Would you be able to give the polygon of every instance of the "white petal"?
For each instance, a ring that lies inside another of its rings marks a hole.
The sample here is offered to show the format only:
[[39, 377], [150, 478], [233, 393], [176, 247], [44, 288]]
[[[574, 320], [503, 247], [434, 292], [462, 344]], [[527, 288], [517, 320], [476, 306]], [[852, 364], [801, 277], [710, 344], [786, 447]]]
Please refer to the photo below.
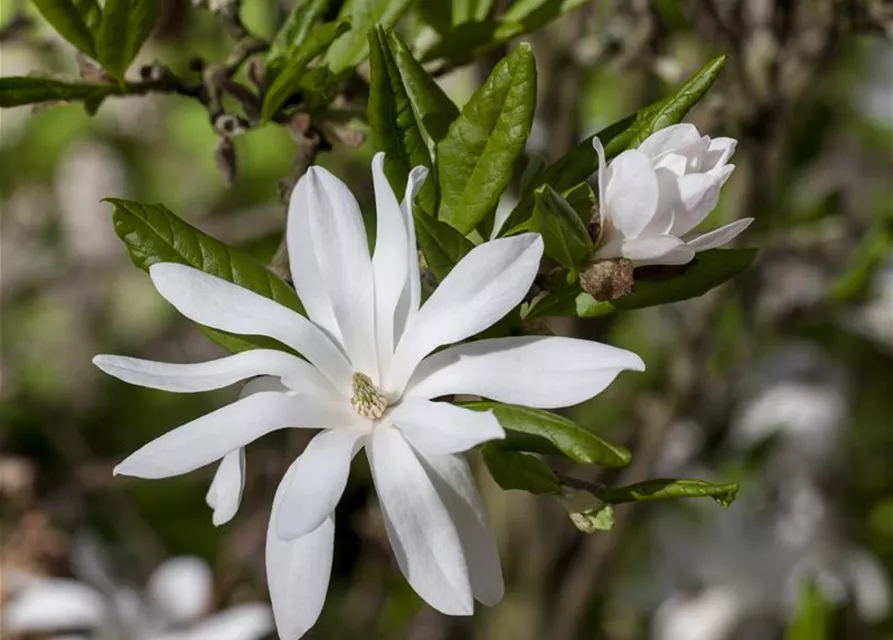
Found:
[[542, 408], [556, 408], [577, 404], [598, 394], [623, 370], [644, 370], [644, 364], [639, 356], [631, 352], [592, 341], [559, 337], [524, 336], [482, 340], [451, 347], [426, 358], [421, 364], [407, 387], [406, 396], [429, 398], [452, 394], [476, 395], [504, 402]]
[[669, 152], [662, 155], [658, 160], [654, 161], [654, 165], [655, 169], [663, 169], [678, 177], [685, 175], [688, 168], [689, 161], [687, 157], [674, 152]]
[[714, 177], [721, 186], [724, 185], [731, 175], [735, 168], [735, 164], [726, 164], [714, 169], [709, 169], [708, 174]]
[[403, 212], [389, 184], [383, 168], [384, 154], [379, 152], [373, 157], [372, 170], [375, 193], [377, 221], [376, 243], [372, 263], [375, 292], [375, 327], [381, 375], [387, 370], [394, 348], [394, 325], [398, 302], [408, 283], [410, 254], [406, 249], [408, 245], [406, 223]]
[[412, 588], [432, 607], [448, 615], [471, 615], [473, 611], [473, 599], [467, 566], [457, 529], [448, 511], [431, 480], [414, 452], [399, 431], [385, 424], [379, 424], [373, 431], [369, 453], [373, 476], [388, 534], [398, 564]]
[[77, 581], [65, 579], [48, 579], [35, 581], [14, 594], [12, 598], [3, 603], [2, 618], [2, 630], [14, 634], [34, 634], [85, 628], [92, 629], [98, 627], [103, 621], [106, 611], [106, 604], [101, 595], [91, 587]]
[[640, 237], [655, 235], [665, 235], [670, 233], [674, 225], [675, 213], [681, 205], [681, 199], [678, 184], [678, 177], [671, 171], [665, 168], [657, 168], [655, 172], [659, 187], [659, 193], [658, 212], [642, 231]]
[[187, 633], [188, 640], [259, 640], [265, 637], [275, 629], [270, 607], [261, 603], [243, 603], [207, 617], [189, 629]]
[[464, 452], [486, 441], [505, 438], [505, 432], [491, 411], [481, 412], [459, 407], [446, 402], [433, 402], [423, 398], [407, 397], [384, 417], [386, 421], [398, 427], [415, 448], [427, 453], [438, 454], [450, 454]]
[[639, 146], [638, 150], [650, 158], [655, 160], [662, 154], [672, 151], [676, 151], [695, 143], [702, 137], [694, 125], [687, 123], [680, 123], [660, 130], [652, 134]]
[[434, 455], [422, 453], [422, 460], [425, 467], [458, 530], [468, 567], [474, 598], [488, 606], [492, 606], [500, 602], [504, 594], [504, 583], [497, 545], [472, 474], [465, 459], [459, 455]]
[[605, 192], [607, 176], [607, 164], [604, 146], [598, 137], [593, 137], [593, 145], [597, 153], [598, 159], [598, 205], [600, 222], [602, 229], [604, 229], [605, 211]]
[[705, 158], [705, 170], [718, 169], [727, 164], [731, 157], [734, 153], [737, 145], [737, 140], [727, 137], [718, 137], [710, 140], [709, 146]]
[[342, 343], [355, 370], [363, 371], [375, 379], [378, 372], [374, 328], [374, 288], [371, 261], [363, 218], [356, 200], [346, 185], [324, 168], [313, 165], [299, 181], [299, 187], [307, 190], [311, 235], [317, 262], [323, 283], [342, 336]]
[[334, 517], [329, 517], [315, 530], [292, 541], [281, 540], [276, 533], [275, 521], [283, 508], [296, 508], [283, 502], [284, 488], [289, 481], [295, 467], [294, 462], [285, 475], [277, 490], [268, 527], [266, 545], [266, 566], [270, 597], [277, 629], [281, 640], [296, 640], [314, 625], [319, 616], [325, 601], [332, 565], [334, 538]]
[[272, 376], [280, 379], [292, 391], [323, 394], [334, 399], [336, 392], [329, 382], [309, 363], [286, 352], [268, 349], [254, 349], [208, 362], [189, 364], [165, 363], [114, 355], [97, 355], [92, 362], [106, 373], [131, 384], [174, 392], [197, 392], [218, 389], [255, 376]]
[[135, 452], [116, 467], [114, 473], [145, 478], [161, 478], [184, 474], [220, 459], [227, 454], [274, 430], [291, 427], [319, 428], [334, 427], [351, 423], [354, 419], [346, 408], [329, 404], [312, 395], [289, 395], [273, 392], [262, 392], [244, 398], [164, 434]]
[[203, 559], [193, 556], [178, 556], [165, 561], [155, 569], [149, 578], [146, 587], [147, 595], [160, 613], [171, 623], [184, 623], [198, 618], [207, 612], [212, 602], [213, 580], [211, 569]]
[[686, 264], [694, 258], [694, 251], [683, 241], [675, 236], [665, 235], [656, 235], [628, 240], [617, 241], [604, 246], [596, 252], [595, 257], [599, 259], [622, 256], [631, 259], [637, 267], [657, 264], [664, 265]]
[[657, 213], [659, 200], [659, 186], [655, 171], [649, 158], [637, 150], [626, 150], [612, 161], [605, 189], [605, 215], [609, 218], [612, 225], [628, 238], [636, 238]]
[[372, 424], [366, 424], [358, 426], [335, 428], [316, 434], [295, 462], [289, 480], [284, 489], [283, 502], [286, 507], [279, 510], [277, 514], [276, 532], [279, 537], [286, 540], [298, 538], [314, 530], [333, 513], [347, 483], [351, 462], [355, 454], [363, 445]]
[[528, 291], [536, 275], [543, 249], [543, 242], [538, 234], [527, 233], [483, 243], [472, 250], [457, 264], [414, 317], [404, 334], [396, 350], [385, 391], [398, 396], [417, 365], [423, 357], [441, 345], [457, 342], [488, 328], [521, 302]]
[[235, 515], [240, 504], [244, 486], [245, 472], [245, 448], [240, 448], [225, 455], [221, 461], [206, 495], [206, 502], [213, 510], [212, 523], [218, 527], [230, 521]]
[[263, 296], [185, 265], [170, 263], [157, 263], [150, 268], [150, 274], [158, 292], [184, 315], [196, 322], [218, 329], [242, 335], [263, 335], [277, 339], [300, 353], [322, 372], [339, 390], [349, 390], [352, 370], [344, 355], [325, 333], [301, 315]]
[[733, 222], [707, 233], [693, 237], [688, 241], [688, 245], [696, 252], [712, 249], [725, 245], [741, 233], [753, 222], [754, 218], [745, 218]]
[[413, 167], [406, 182], [406, 193], [400, 206], [406, 226], [406, 251], [409, 262], [409, 270], [406, 281], [406, 286], [401, 294], [394, 320], [394, 344], [399, 343], [410, 318], [417, 312], [422, 301], [422, 283], [419, 273], [419, 250], [416, 245], [415, 226], [415, 219], [412, 212], [412, 203], [428, 176], [428, 170], [424, 167]]
[[678, 179], [678, 189], [680, 204], [677, 208], [673, 227], [671, 233], [677, 236], [681, 236], [700, 224], [715, 207], [718, 200], [720, 189], [720, 184], [712, 175], [705, 173], [697, 173], [683, 176]]

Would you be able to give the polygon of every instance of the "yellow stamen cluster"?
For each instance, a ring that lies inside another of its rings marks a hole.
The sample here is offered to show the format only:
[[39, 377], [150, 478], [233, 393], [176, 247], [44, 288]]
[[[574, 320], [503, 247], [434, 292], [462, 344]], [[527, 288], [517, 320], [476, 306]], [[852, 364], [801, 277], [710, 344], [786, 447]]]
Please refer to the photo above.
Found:
[[357, 372], [352, 375], [352, 391], [350, 402], [352, 407], [360, 416], [371, 419], [378, 419], [382, 417], [388, 405], [387, 401], [366, 374]]

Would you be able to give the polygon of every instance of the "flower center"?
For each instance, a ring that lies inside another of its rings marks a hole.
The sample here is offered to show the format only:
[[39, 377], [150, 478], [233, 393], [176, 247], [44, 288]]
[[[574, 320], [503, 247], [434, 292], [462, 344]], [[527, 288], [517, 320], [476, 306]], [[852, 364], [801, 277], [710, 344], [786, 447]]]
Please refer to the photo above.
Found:
[[352, 376], [352, 391], [350, 401], [351, 406], [360, 416], [371, 419], [378, 419], [382, 417], [388, 405], [387, 400], [366, 374], [355, 372]]

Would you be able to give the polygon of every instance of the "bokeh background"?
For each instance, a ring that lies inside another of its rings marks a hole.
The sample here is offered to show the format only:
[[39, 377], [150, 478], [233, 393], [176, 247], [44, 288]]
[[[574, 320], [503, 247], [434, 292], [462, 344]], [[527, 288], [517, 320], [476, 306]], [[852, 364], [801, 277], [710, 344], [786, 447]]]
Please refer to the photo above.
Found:
[[[595, 0], [527, 37], [537, 56], [540, 101], [528, 151], [554, 160], [584, 137], [664, 94], [712, 56], [727, 51], [731, 59], [710, 94], [688, 117], [706, 133], [739, 138], [735, 171], [711, 220], [715, 224], [750, 215], [757, 219], [739, 243], [762, 249], [756, 263], [740, 277], [697, 300], [591, 320], [549, 322], [552, 332], [589, 337], [632, 349], [648, 362], [647, 374], [622, 376], [608, 392], [570, 412], [582, 424], [632, 447], [635, 463], [619, 473], [580, 467], [561, 470], [592, 481], [626, 483], [659, 475], [741, 482], [741, 496], [728, 511], [708, 500], [618, 507], [615, 529], [586, 536], [575, 529], [561, 505], [548, 498], [499, 490], [478, 463], [480, 483], [497, 534], [507, 583], [505, 602], [465, 620], [432, 612], [404, 583], [390, 554], [363, 456], [359, 456], [339, 512], [334, 577], [322, 619], [307, 637], [320, 638], [687, 640], [893, 640], [893, 171], [893, 9], [890, 2], [818, 0]], [[199, 556], [211, 568], [212, 592], [199, 608], [214, 610], [266, 599], [262, 553], [270, 503], [282, 471], [306, 443], [304, 433], [274, 433], [249, 447], [245, 497], [236, 520], [216, 530], [204, 502], [212, 469], [161, 482], [111, 477], [113, 465], [148, 440], [232, 399], [238, 390], [182, 396], [133, 387], [104, 376], [89, 363], [95, 353], [117, 353], [182, 363], [209, 359], [221, 351], [156, 295], [144, 273], [132, 267], [111, 223], [108, 195], [161, 203], [203, 230], [269, 261], [279, 241], [285, 217], [277, 192], [299, 149], [284, 127], [268, 127], [235, 139], [238, 173], [229, 187], [213, 159], [218, 140], [201, 105], [184, 98], [154, 95], [106, 102], [92, 119], [77, 105], [0, 112], [0, 233], [2, 324], [0, 411], [0, 596], [15, 596], [17, 574], [69, 577], [137, 597], [157, 566], [175, 555]], [[41, 21], [29, 2], [0, 2], [0, 70], [5, 77], [39, 71], [75, 72], [74, 51]], [[230, 41], [215, 17], [180, 0], [165, 0], [163, 16], [140, 60], [160, 59], [185, 73], [191, 56], [223, 57]], [[336, 145], [317, 159], [341, 176], [371, 210], [370, 146]], [[441, 78], [456, 103], [465, 101], [500, 57], [496, 53]], [[273, 34], [290, 3], [273, 0], [245, 0], [243, 18], [259, 34]], [[401, 27], [410, 42], [428, 37], [412, 12]], [[121, 640], [142, 637], [135, 627], [116, 632]]]

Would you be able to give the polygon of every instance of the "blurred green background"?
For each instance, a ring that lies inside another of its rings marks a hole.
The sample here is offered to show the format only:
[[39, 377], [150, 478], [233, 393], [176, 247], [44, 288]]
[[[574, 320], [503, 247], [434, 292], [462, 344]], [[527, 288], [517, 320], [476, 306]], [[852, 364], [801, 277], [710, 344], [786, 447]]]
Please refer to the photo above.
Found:
[[[506, 601], [469, 619], [443, 617], [425, 606], [404, 582], [392, 560], [362, 456], [341, 505], [333, 582], [322, 618], [307, 637], [546, 639], [665, 640], [893, 640], [889, 579], [893, 568], [893, 40], [893, 11], [888, 2], [716, 0], [696, 1], [593, 1], [524, 38], [535, 48], [540, 100], [528, 151], [554, 160], [583, 138], [669, 91], [711, 56], [727, 51], [731, 58], [715, 87], [689, 117], [706, 134], [738, 137], [737, 166], [710, 225], [748, 215], [757, 219], [739, 242], [762, 250], [754, 266], [734, 281], [696, 300], [599, 319], [548, 321], [551, 332], [589, 337], [634, 350], [648, 362], [647, 374], [622, 376], [606, 394], [570, 411], [580, 423], [632, 447], [635, 463], [619, 475], [624, 483], [658, 475], [741, 482], [741, 497], [727, 512], [710, 501], [619, 507], [614, 530], [586, 536], [575, 529], [560, 504], [548, 498], [500, 490], [480, 467], [480, 483], [499, 542], [507, 584]], [[0, 413], [0, 570], [70, 576], [73, 539], [97, 536], [116, 558], [115, 571], [137, 585], [171, 554], [198, 554], [214, 568], [216, 606], [265, 597], [263, 547], [270, 504], [281, 473], [306, 442], [304, 434], [273, 433], [249, 448], [245, 497], [235, 521], [215, 530], [204, 501], [212, 469], [161, 482], [111, 477], [113, 464], [149, 440], [234, 398], [236, 390], [182, 396], [133, 387], [104, 376], [89, 363], [95, 353], [118, 353], [178, 362], [206, 360], [221, 352], [156, 295], [144, 273], [132, 267], [113, 229], [107, 195], [161, 203], [196, 226], [269, 262], [285, 223], [277, 188], [297, 154], [297, 144], [283, 127], [270, 126], [235, 139], [238, 173], [229, 187], [214, 162], [217, 137], [202, 106], [185, 98], [154, 95], [107, 101], [93, 118], [77, 105], [0, 112], [0, 234], [2, 322]], [[166, 0], [156, 32], [137, 62], [158, 59], [186, 74], [191, 57], [222, 58], [230, 41], [215, 17], [180, 0]], [[5, 76], [45, 71], [75, 74], [74, 51], [43, 24], [30, 3], [8, 0], [0, 5], [0, 27], [23, 15], [34, 23], [22, 31], [5, 29], [0, 40], [0, 72]], [[365, 207], [371, 207], [370, 144], [354, 149], [337, 143], [317, 159], [347, 182]], [[499, 58], [491, 55], [442, 77], [444, 89], [461, 105]], [[245, 0], [242, 17], [255, 32], [270, 37], [288, 9], [288, 2]], [[409, 43], [430, 40], [421, 0], [400, 26]], [[556, 467], [591, 481], [612, 482], [618, 474], [555, 462]]]

